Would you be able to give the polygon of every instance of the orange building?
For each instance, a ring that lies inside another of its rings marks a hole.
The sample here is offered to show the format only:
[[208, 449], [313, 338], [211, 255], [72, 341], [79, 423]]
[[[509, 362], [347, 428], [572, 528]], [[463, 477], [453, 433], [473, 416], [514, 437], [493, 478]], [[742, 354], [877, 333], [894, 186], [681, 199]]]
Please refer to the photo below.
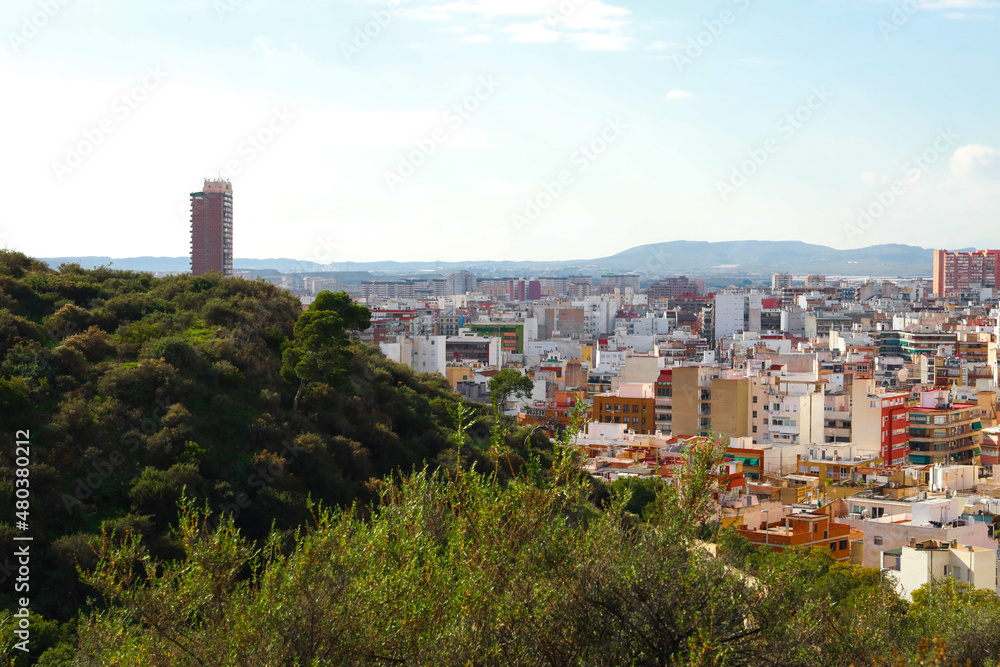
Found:
[[783, 517], [780, 521], [768, 522], [765, 527], [754, 530], [738, 529], [737, 532], [751, 541], [755, 547], [764, 547], [779, 552], [795, 547], [820, 547], [827, 550], [837, 561], [848, 561], [850, 557], [851, 529], [848, 525], [833, 522], [830, 516], [821, 512], [804, 512]]
[[652, 434], [656, 432], [655, 413], [655, 399], [653, 395], [653, 383], [624, 383], [617, 392], [595, 395], [594, 400], [594, 420], [604, 423], [626, 424], [631, 431], [644, 434]]

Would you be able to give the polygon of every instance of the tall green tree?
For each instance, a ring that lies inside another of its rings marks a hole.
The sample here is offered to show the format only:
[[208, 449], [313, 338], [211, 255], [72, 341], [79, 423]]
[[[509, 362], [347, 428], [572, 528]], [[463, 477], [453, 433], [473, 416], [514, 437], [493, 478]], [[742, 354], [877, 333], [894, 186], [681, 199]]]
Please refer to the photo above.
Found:
[[498, 406], [504, 406], [510, 397], [527, 397], [531, 395], [534, 385], [530, 378], [523, 375], [515, 369], [502, 369], [488, 381], [488, 388], [491, 402]]
[[356, 303], [344, 292], [323, 291], [298, 319], [294, 327], [294, 340], [284, 351], [282, 359], [282, 374], [285, 379], [293, 383], [297, 380], [299, 384], [293, 403], [293, 410], [297, 408], [307, 382], [332, 382], [345, 373], [350, 356], [350, 343], [349, 330], [365, 330], [370, 326], [371, 314], [368, 308]]

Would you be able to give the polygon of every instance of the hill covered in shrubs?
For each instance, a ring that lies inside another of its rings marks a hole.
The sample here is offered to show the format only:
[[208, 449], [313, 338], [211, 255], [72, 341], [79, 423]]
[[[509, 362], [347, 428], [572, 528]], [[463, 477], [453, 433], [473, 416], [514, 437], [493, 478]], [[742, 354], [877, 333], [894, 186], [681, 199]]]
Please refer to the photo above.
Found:
[[[80, 582], [76, 568], [96, 565], [93, 546], [103, 533], [130, 531], [143, 537], [156, 558], [181, 557], [183, 548], [173, 532], [181, 495], [232, 519], [247, 538], [261, 541], [273, 530], [290, 532], [309, 519], [308, 500], [339, 507], [375, 499], [372, 481], [427, 465], [457, 465], [451, 412], [460, 400], [440, 377], [417, 373], [387, 360], [376, 348], [352, 341], [346, 330], [319, 331], [317, 354], [295, 335], [296, 323], [304, 320], [298, 299], [266, 283], [218, 276], [153, 278], [150, 274], [66, 265], [54, 269], [16, 252], [0, 252], [0, 430], [11, 446], [0, 451], [0, 484], [4, 498], [14, 498], [14, 431], [31, 431], [30, 534], [35, 540], [31, 600], [35, 610], [54, 622], [72, 621], [94, 591]], [[13, 600], [11, 560], [6, 546], [0, 568], [0, 600], [9, 609]], [[4, 503], [0, 539], [8, 546], [16, 532], [13, 503]], [[477, 413], [473, 435], [485, 440], [487, 424]], [[328, 353], [328, 364], [309, 364], [309, 359]], [[332, 310], [349, 307], [349, 301], [333, 299]]]

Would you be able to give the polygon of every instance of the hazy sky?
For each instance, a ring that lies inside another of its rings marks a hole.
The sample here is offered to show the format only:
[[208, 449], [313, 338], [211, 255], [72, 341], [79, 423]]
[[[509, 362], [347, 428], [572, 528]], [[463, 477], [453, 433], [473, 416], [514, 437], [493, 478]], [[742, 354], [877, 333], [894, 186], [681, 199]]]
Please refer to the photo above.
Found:
[[203, 177], [223, 173], [233, 179], [236, 257], [291, 257], [334, 263], [365, 260], [566, 259], [602, 256], [642, 243], [675, 240], [795, 239], [842, 248], [897, 242], [933, 247], [996, 246], [994, 230], [1000, 218], [1000, 2], [981, 0], [654, 0], [619, 2], [591, 0], [2, 0], [0, 70], [4, 122], [0, 176], [5, 192], [0, 242], [33, 255], [179, 256], [188, 254], [189, 193], [201, 189]]

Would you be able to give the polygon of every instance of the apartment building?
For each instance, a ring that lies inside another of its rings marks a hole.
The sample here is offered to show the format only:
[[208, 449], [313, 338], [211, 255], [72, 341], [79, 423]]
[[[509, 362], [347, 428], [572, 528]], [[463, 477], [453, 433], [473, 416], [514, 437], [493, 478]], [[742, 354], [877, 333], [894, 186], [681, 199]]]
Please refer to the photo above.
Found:
[[[725, 369], [721, 366], [703, 365], [674, 367], [668, 376], [662, 375], [658, 379], [658, 388], [669, 378], [671, 389], [671, 432], [676, 435], [699, 436], [707, 436], [712, 430], [712, 384], [714, 379], [720, 377]], [[663, 412], [662, 402], [659, 412]]]
[[792, 286], [793, 276], [788, 273], [779, 273], [772, 275], [771, 287], [775, 292]]
[[824, 441], [828, 443], [846, 443], [852, 441], [852, 422], [853, 418], [851, 406], [851, 394], [842, 390], [834, 393], [827, 393], [824, 398]]
[[894, 392], [876, 391], [873, 382], [855, 382], [852, 404], [852, 439], [861, 446], [878, 451], [885, 464], [895, 466], [907, 463], [909, 451], [910, 436], [909, 419], [911, 410], [907, 403], [910, 397], [909, 392]]
[[616, 392], [611, 392], [594, 396], [594, 419], [599, 422], [609, 424], [625, 424], [632, 431], [645, 434], [652, 434], [656, 432], [655, 415], [655, 402], [652, 383], [627, 383], [621, 385]]
[[233, 276], [233, 192], [231, 182], [227, 180], [216, 180], [204, 179], [203, 191], [190, 193], [191, 207], [191, 271], [193, 276], [203, 276], [210, 272], [216, 272], [227, 277]]
[[965, 544], [996, 550], [998, 545], [996, 540], [990, 536], [991, 527], [984, 522], [972, 521], [962, 517], [969, 498], [950, 493], [931, 496], [924, 492], [915, 497], [897, 497], [877, 489], [859, 493], [846, 498], [849, 514], [837, 520], [863, 533], [863, 547], [862, 566], [874, 568], [882, 567], [882, 553], [908, 545], [912, 539]]
[[1000, 283], [1000, 250], [984, 250], [972, 252], [955, 252], [939, 249], [934, 251], [933, 262], [933, 294], [940, 297], [955, 297], [966, 293], [983, 289], [995, 289]]
[[815, 476], [822, 480], [841, 481], [858, 481], [862, 476], [860, 469], [880, 466], [883, 462], [877, 451], [864, 449], [853, 443], [839, 444], [827, 443], [814, 445], [805, 445], [805, 452], [798, 462], [798, 474]]
[[976, 464], [980, 462], [982, 435], [981, 409], [977, 403], [953, 403], [945, 389], [920, 392], [919, 407], [913, 407], [910, 413], [909, 442], [909, 462], [915, 464]]
[[623, 292], [630, 287], [634, 293], [638, 293], [640, 289], [640, 276], [636, 274], [607, 274], [601, 276], [601, 280], [600, 285], [603, 287], [618, 288]]
[[976, 590], [997, 591], [997, 551], [993, 549], [962, 544], [955, 540], [948, 542], [911, 538], [907, 545], [883, 551], [881, 568], [895, 583], [901, 597], [912, 601], [912, 592], [924, 585], [950, 577]]

